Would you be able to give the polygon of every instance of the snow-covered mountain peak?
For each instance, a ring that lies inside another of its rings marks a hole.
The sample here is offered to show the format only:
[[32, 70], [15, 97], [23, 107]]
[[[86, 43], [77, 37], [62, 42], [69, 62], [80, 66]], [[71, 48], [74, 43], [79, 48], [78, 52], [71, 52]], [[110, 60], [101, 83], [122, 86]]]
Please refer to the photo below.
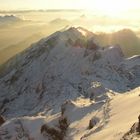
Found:
[[[10, 105], [9, 109], [2, 110], [1, 112], [5, 114], [11, 114], [14, 110], [18, 108], [19, 112], [15, 113], [14, 112], [14, 116], [22, 114], [28, 114], [29, 110], [33, 110], [31, 113], [37, 112], [44, 106], [46, 98], [50, 106], [54, 104], [55, 98], [58, 96], [62, 102], [57, 102], [60, 104], [67, 98], [73, 99], [80, 95], [87, 96], [87, 91], [91, 86], [93, 82], [100, 82], [106, 88], [113, 90], [121, 91], [126, 90], [129, 88], [134, 88], [133, 86], [139, 85], [139, 77], [135, 70], [131, 70], [121, 65], [127, 65], [127, 60], [123, 56], [121, 49], [118, 45], [105, 48], [100, 47], [95, 43], [93, 37], [89, 37], [83, 36], [79, 29], [72, 27], [67, 30], [63, 31], [59, 31], [46, 38], [45, 38], [34, 44], [29, 48], [20, 54], [16, 56], [6, 63], [3, 67], [3, 73], [1, 73], [0, 86], [0, 93], [2, 104], [2, 108]], [[138, 65], [137, 72], [139, 69], [139, 60], [134, 65]], [[88, 31], [82, 28], [79, 28], [83, 30], [88, 33]], [[39, 101], [39, 109], [37, 105]], [[52, 101], [49, 103], [51, 97]], [[35, 107], [35, 110], [32, 109]], [[33, 98], [33, 100], [29, 99]]]
[[[66, 30], [57, 32], [47, 37], [32, 45], [26, 50], [14, 57], [2, 66], [0, 70], [1, 71], [0, 80], [0, 114], [9, 119], [24, 116], [36, 116], [40, 115], [47, 118], [47, 122], [44, 118], [39, 117], [41, 121], [35, 120], [39, 123], [39, 127], [46, 122], [51, 125], [51, 129], [59, 134], [63, 131], [57, 126], [61, 127], [65, 124], [61, 122], [70, 120], [72, 124], [67, 124], [65, 127], [69, 125], [72, 129], [77, 125], [75, 117], [79, 116], [84, 123], [84, 116], [88, 114], [86, 120], [90, 121], [89, 128], [92, 128], [94, 124], [97, 128], [105, 125], [108, 120], [108, 109], [107, 107], [111, 98], [118, 92], [124, 92], [135, 88], [140, 85], [140, 63], [139, 56], [127, 59], [124, 57], [120, 46], [116, 45], [105, 48], [98, 46], [94, 41], [94, 34], [80, 27], [77, 28], [73, 27]], [[42, 132], [49, 129], [47, 125], [43, 125], [41, 131], [39, 134], [37, 139], [43, 139]], [[62, 111], [61, 113], [63, 104], [66, 111], [63, 115]], [[22, 122], [18, 120], [18, 126], [22, 127]], [[12, 122], [16, 127], [17, 119], [15, 119]], [[23, 118], [27, 124], [30, 118]], [[70, 117], [76, 110], [75, 116]], [[86, 129], [87, 131], [87, 126], [85, 126], [82, 131]], [[5, 124], [4, 128], [10, 125]], [[51, 115], [51, 119], [46, 117]], [[79, 134], [78, 139], [82, 135], [78, 133]], [[103, 117], [98, 117], [98, 115]]]

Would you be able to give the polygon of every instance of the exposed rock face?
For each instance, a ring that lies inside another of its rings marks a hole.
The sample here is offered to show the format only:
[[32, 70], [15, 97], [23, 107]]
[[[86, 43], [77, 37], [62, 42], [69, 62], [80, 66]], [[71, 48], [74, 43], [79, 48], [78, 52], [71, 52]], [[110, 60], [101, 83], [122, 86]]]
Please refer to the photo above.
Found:
[[97, 82], [93, 82], [91, 87], [89, 89], [88, 87], [87, 94], [90, 98], [91, 100], [100, 101], [105, 100], [109, 97], [106, 95], [106, 93], [108, 90], [103, 87], [104, 86], [100, 84], [102, 83]]
[[89, 129], [91, 129], [95, 126], [100, 122], [100, 119], [97, 117], [93, 117], [89, 122]]
[[46, 125], [42, 125], [41, 128], [41, 134], [47, 135], [45, 136], [51, 140], [63, 140], [63, 136], [64, 137], [59, 129], [54, 128], [50, 128], [50, 127]]
[[138, 124], [137, 131], [140, 135], [140, 114], [138, 117]]
[[130, 130], [123, 136], [121, 140], [127, 140], [134, 139], [138, 139], [138, 138], [140, 135], [140, 114], [138, 117], [138, 122], [134, 123]]
[[40, 130], [41, 134], [43, 134], [44, 137], [48, 138], [48, 137], [53, 140], [63, 140], [66, 135], [66, 130], [67, 132], [68, 126], [69, 126], [67, 122], [67, 118], [66, 118], [62, 116], [58, 119], [58, 120], [57, 124], [58, 122], [57, 126], [53, 125], [55, 126], [51, 127], [47, 124], [42, 125]]
[[26, 117], [16, 118], [9, 120], [7, 120], [5, 124], [3, 124], [0, 128], [0, 136], [1, 140], [8, 140], [6, 139], [13, 140], [21, 139], [26, 140], [41, 140], [42, 138], [39, 130], [44, 123], [46, 118], [41, 116], [37, 116], [35, 117]]
[[44, 137], [48, 138], [48, 137], [52, 140], [63, 140], [66, 135], [67, 130], [69, 126], [68, 120], [67, 117], [64, 116], [64, 112], [66, 111], [66, 108], [64, 108], [64, 105], [61, 110], [61, 114], [57, 119], [52, 121], [51, 123], [51, 121], [47, 124], [42, 125], [40, 130], [41, 134], [43, 134]]
[[5, 124], [5, 121], [4, 116], [3, 118], [0, 114], [0, 127], [4, 122]]

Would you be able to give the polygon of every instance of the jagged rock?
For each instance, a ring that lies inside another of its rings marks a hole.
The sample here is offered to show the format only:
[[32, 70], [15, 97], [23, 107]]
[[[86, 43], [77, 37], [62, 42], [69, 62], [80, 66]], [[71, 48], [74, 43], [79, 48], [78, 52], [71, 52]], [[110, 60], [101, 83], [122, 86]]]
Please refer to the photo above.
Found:
[[46, 125], [42, 125], [41, 127], [41, 131], [40, 129], [41, 133], [41, 134], [45, 135], [52, 140], [63, 140], [63, 136], [64, 137], [59, 129], [53, 128], [50, 127], [45, 124]]
[[138, 120], [138, 123], [137, 131], [140, 135], [140, 114], [138, 117], [139, 122]]
[[[61, 116], [57, 119], [50, 122], [46, 124], [42, 125], [40, 130], [41, 134], [42, 134], [48, 138], [50, 138], [52, 140], [63, 140], [65, 136], [69, 125], [68, 122], [67, 118], [64, 116], [65, 109], [65, 105], [61, 107]], [[69, 102], [67, 101], [68, 102], [64, 104], [66, 104]]]
[[40, 129], [43, 124], [45, 124], [46, 120], [45, 122], [46, 117], [38, 116], [34, 117], [26, 117], [14, 118], [6, 121], [6, 123], [4, 125], [0, 126], [0, 139], [3, 140], [8, 140], [6, 139], [15, 140], [41, 140], [42, 138], [42, 136], [40, 132]]
[[61, 106], [61, 113], [63, 117], [64, 113], [68, 112], [69, 110], [75, 107], [75, 106], [72, 102], [71, 100], [68, 100], [64, 102]]
[[59, 128], [61, 129], [61, 133], [64, 135], [65, 135], [69, 125], [68, 122], [67, 118], [62, 116], [59, 118]]
[[101, 83], [97, 82], [93, 82], [91, 87], [87, 89], [87, 96], [90, 97], [91, 100], [99, 101], [107, 99], [108, 97], [106, 94], [106, 92], [109, 90], [105, 89], [105, 88]]
[[91, 38], [87, 40], [87, 49], [94, 50], [96, 50], [100, 47], [94, 42], [94, 38]]
[[6, 120], [5, 120], [3, 116], [0, 115], [0, 126], [4, 123], [5, 123]]
[[74, 46], [77, 47], [84, 47], [86, 43], [84, 39], [77, 39], [75, 42]]
[[95, 126], [100, 122], [100, 119], [97, 117], [93, 117], [89, 122], [89, 129], [91, 129]]
[[42, 134], [48, 138], [48, 137], [53, 140], [63, 140], [65, 136], [69, 125], [67, 121], [67, 118], [62, 116], [61, 115], [58, 119], [57, 121], [56, 119], [56, 124], [46, 124], [42, 125], [40, 130], [41, 134]]
[[124, 135], [121, 140], [129, 140], [134, 138], [135, 136], [140, 135], [140, 114], [138, 117], [138, 122], [134, 123], [129, 131], [125, 134]]

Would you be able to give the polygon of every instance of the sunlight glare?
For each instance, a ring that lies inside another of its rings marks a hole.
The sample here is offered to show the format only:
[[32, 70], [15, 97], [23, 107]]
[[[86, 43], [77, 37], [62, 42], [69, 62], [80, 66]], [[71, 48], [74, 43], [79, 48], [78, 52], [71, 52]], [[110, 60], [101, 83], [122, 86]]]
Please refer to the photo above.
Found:
[[120, 0], [114, 0], [116, 1], [112, 0], [89, 0], [91, 1], [87, 3], [87, 2], [82, 3], [85, 5], [85, 6], [87, 10], [92, 10], [100, 12], [102, 14], [110, 16], [114, 16], [120, 14], [122, 12], [129, 10], [131, 8], [131, 4], [129, 0], [122, 0], [124, 1]]

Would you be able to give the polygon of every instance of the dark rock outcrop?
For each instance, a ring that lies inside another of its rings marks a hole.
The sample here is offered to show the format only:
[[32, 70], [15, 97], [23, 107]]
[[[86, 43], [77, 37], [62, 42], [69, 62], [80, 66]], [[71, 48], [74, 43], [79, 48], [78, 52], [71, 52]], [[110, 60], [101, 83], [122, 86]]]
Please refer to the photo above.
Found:
[[5, 121], [4, 117], [0, 115], [0, 127], [4, 122], [5, 124]]
[[121, 140], [128, 140], [133, 139], [133, 138], [138, 136], [139, 134], [140, 136], [140, 114], [138, 117], [138, 122], [134, 123], [128, 132], [124, 134], [124, 135]]

